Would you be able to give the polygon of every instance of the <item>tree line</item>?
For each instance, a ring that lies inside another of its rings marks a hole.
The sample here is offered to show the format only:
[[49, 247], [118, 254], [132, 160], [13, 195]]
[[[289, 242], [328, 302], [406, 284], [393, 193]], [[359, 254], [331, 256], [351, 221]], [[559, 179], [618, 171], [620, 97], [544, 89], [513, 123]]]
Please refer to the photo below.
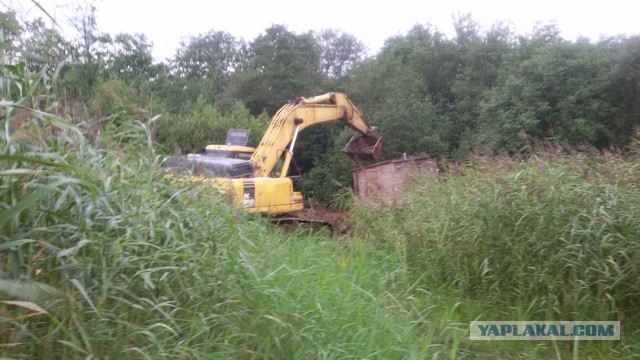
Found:
[[[333, 91], [345, 91], [364, 114], [366, 121], [377, 126], [384, 140], [386, 157], [433, 152], [461, 161], [473, 148], [491, 151], [527, 152], [536, 143], [542, 141], [565, 146], [624, 147], [636, 139], [640, 114], [640, 35], [623, 35], [603, 38], [595, 42], [585, 38], [566, 40], [554, 24], [539, 25], [528, 34], [518, 34], [502, 22], [483, 30], [470, 14], [458, 16], [454, 21], [455, 34], [450, 37], [431, 25], [416, 25], [405, 34], [388, 38], [379, 52], [368, 56], [364, 44], [354, 36], [334, 29], [296, 33], [281, 24], [272, 25], [250, 42], [223, 31], [208, 31], [183, 41], [172, 58], [157, 63], [151, 55], [152, 43], [142, 34], [102, 34], [97, 29], [94, 6], [76, 7], [71, 20], [78, 35], [70, 40], [42, 19], [18, 22], [9, 13], [3, 14], [2, 31], [7, 45], [3, 57], [4, 64], [23, 64], [24, 72], [51, 77], [50, 101], [88, 117], [103, 116], [116, 124], [128, 115], [163, 114], [157, 124], [157, 139], [167, 152], [194, 151], [208, 143], [223, 141], [227, 127], [252, 128], [252, 142], [256, 144], [271, 115], [288, 100]], [[322, 199], [350, 181], [349, 162], [338, 154], [351, 132], [332, 124], [308, 130], [298, 144], [296, 160], [309, 187]]]

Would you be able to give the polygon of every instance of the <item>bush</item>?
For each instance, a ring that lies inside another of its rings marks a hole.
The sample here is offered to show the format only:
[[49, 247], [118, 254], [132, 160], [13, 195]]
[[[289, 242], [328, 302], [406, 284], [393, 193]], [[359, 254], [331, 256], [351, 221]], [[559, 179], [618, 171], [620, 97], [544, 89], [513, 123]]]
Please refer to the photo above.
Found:
[[239, 128], [251, 130], [249, 142], [249, 146], [256, 146], [259, 142], [267, 127], [269, 122], [268, 116], [264, 114], [254, 118], [245, 107], [239, 103], [223, 114], [216, 106], [208, 105], [201, 105], [194, 109], [190, 113], [182, 115], [174, 115], [170, 114], [162, 117], [157, 124], [157, 142], [169, 151], [180, 153], [196, 152], [209, 144], [224, 144], [227, 132], [230, 128]]

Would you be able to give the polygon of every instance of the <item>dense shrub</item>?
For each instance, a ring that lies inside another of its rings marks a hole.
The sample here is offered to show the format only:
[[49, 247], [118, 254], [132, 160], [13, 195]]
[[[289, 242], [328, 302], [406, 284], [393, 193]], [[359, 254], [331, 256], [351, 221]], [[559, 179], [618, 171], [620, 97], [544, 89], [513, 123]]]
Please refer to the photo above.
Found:
[[268, 125], [269, 119], [267, 115], [261, 115], [257, 117], [252, 116], [244, 106], [237, 104], [228, 111], [224, 113], [214, 106], [210, 105], [202, 105], [198, 106], [188, 113], [179, 115], [167, 114], [162, 116], [157, 123], [157, 142], [170, 152], [185, 153], [194, 152], [202, 149], [209, 144], [224, 144], [227, 132], [231, 128], [251, 129], [249, 146], [257, 146]]

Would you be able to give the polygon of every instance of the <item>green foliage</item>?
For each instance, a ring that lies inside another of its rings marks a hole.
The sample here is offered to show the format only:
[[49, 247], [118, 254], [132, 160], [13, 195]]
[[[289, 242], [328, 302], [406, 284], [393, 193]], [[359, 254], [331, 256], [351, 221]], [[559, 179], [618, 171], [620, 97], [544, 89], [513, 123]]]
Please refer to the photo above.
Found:
[[271, 234], [256, 241], [242, 241], [240, 245], [238, 271], [234, 271], [237, 281], [236, 299], [221, 306], [222, 316], [216, 316], [216, 322], [227, 329], [227, 340], [221, 348], [219, 355], [230, 358], [244, 357], [257, 358], [324, 358], [329, 359], [349, 357], [380, 359], [406, 359], [444, 356], [449, 353], [456, 354], [459, 350], [456, 345], [448, 346], [447, 342], [458, 342], [465, 336], [463, 330], [456, 328], [452, 321], [438, 319], [439, 314], [447, 313], [450, 304], [428, 305], [429, 295], [411, 283], [412, 275], [408, 272], [401, 252], [368, 249], [366, 245], [356, 242], [342, 245], [338, 242], [312, 236], [307, 237]]
[[615, 134], [618, 142], [625, 144], [632, 143], [637, 134], [638, 120], [640, 117], [640, 97], [637, 95], [640, 88], [640, 67], [637, 60], [637, 55], [640, 50], [640, 36], [636, 36], [615, 38], [602, 42], [602, 46], [606, 46], [614, 62], [613, 70], [608, 80], [608, 84], [604, 90], [607, 101], [615, 112], [609, 122], [609, 128], [616, 129]]
[[548, 111], [548, 104], [541, 100], [537, 91], [533, 89], [528, 81], [514, 77], [510, 77], [505, 80], [503, 86], [490, 91], [486, 95], [486, 99], [480, 105], [480, 113], [477, 134], [469, 140], [476, 146], [483, 146], [490, 149], [510, 149], [520, 151], [528, 145], [528, 136], [535, 138], [543, 137], [539, 128], [541, 119], [536, 114]]
[[314, 38], [318, 48], [318, 52], [320, 56], [320, 71], [325, 78], [338, 78], [345, 75], [362, 61], [366, 52], [364, 44], [353, 36], [336, 30], [324, 30], [319, 32], [314, 33]]
[[[40, 120], [60, 130], [27, 139], [20, 131], [2, 136], [0, 230], [0, 282], [3, 329], [0, 334], [5, 356], [37, 358], [280, 358], [511, 358], [526, 355], [530, 358], [579, 356], [624, 358], [636, 351], [634, 328], [638, 264], [637, 192], [632, 183], [640, 177], [636, 164], [616, 156], [534, 159], [528, 163], [502, 159], [475, 159], [447, 181], [415, 184], [410, 201], [399, 207], [356, 208], [355, 224], [362, 238], [327, 239], [317, 235], [283, 234], [257, 218], [237, 217], [216, 190], [184, 182], [177, 184], [162, 180], [150, 128], [132, 121], [102, 134], [100, 146], [92, 145], [74, 126], [43, 113]], [[616, 319], [624, 314], [622, 342], [581, 343], [580, 348], [554, 347], [552, 342], [505, 342], [488, 344], [468, 341], [468, 321], [506, 318], [550, 320]]]
[[[383, 126], [396, 114], [405, 114], [434, 120], [408, 125], [418, 133], [431, 132], [430, 137], [444, 146], [446, 155], [460, 154], [462, 148], [479, 147], [491, 150], [505, 149], [518, 152], [532, 139], [551, 138], [562, 144], [586, 144], [602, 147], [617, 143], [628, 135], [620, 126], [618, 100], [612, 101], [610, 86], [616, 75], [615, 54], [611, 49], [621, 49], [615, 41], [592, 44], [582, 40], [571, 42], [562, 40], [555, 25], [540, 26], [530, 35], [516, 38], [508, 27], [498, 23], [483, 35], [469, 16], [463, 16], [456, 22], [457, 36], [450, 40], [434, 29], [416, 26], [404, 36], [397, 36], [388, 40], [378, 57], [362, 66], [353, 73], [353, 84], [347, 86], [352, 99], [362, 99], [364, 112], [373, 123], [380, 125], [382, 134], [394, 154], [398, 153], [400, 145], [408, 135], [395, 127]], [[615, 81], [633, 83], [618, 76]], [[421, 142], [414, 136], [408, 144]], [[428, 105], [416, 107], [420, 103]]]
[[176, 110], [171, 109], [174, 114], [188, 109], [188, 103], [202, 98], [212, 103], [220, 99], [229, 86], [231, 74], [241, 70], [247, 60], [243, 56], [246, 51], [246, 44], [241, 40], [237, 40], [230, 33], [210, 31], [190, 38], [188, 42], [182, 42], [170, 64], [170, 71], [177, 86], [173, 86], [174, 90], [163, 99], [172, 103], [172, 97], [182, 98], [187, 104]]
[[422, 291], [413, 287], [401, 253], [371, 252], [358, 243], [346, 248], [333, 240], [282, 234], [258, 220], [239, 219], [216, 190], [182, 182], [178, 184], [163, 180], [152, 144], [150, 127], [131, 121], [103, 133], [99, 147], [84, 137], [76, 127], [57, 117], [36, 113], [41, 121], [56, 128], [57, 132], [35, 134], [27, 140], [21, 132], [3, 133], [1, 147], [0, 195], [3, 200], [0, 210], [0, 280], [2, 320], [0, 339], [7, 346], [2, 354], [9, 357], [48, 358], [153, 358], [324, 357], [333, 358], [349, 354], [360, 357], [399, 358], [451, 351], [444, 345], [451, 339], [461, 339], [465, 333], [449, 326], [449, 321], [427, 321], [424, 316], [445, 312], [414, 299]]
[[464, 299], [480, 301], [486, 305], [480, 320], [507, 318], [574, 320], [588, 319], [611, 320], [624, 319], [623, 325], [632, 332], [638, 299], [638, 268], [640, 249], [635, 239], [640, 235], [638, 197], [639, 193], [633, 184], [640, 176], [636, 158], [627, 159], [612, 154], [563, 156], [551, 155], [531, 156], [527, 161], [501, 157], [471, 158], [469, 165], [456, 170], [457, 176], [444, 176], [440, 181], [416, 182], [405, 201], [395, 207], [382, 204], [360, 209], [358, 213], [363, 232], [370, 241], [395, 244], [406, 250], [412, 272], [424, 274], [423, 285], [432, 288], [444, 289]]
[[99, 112], [113, 120], [118, 117], [123, 118], [119, 121], [115, 121], [118, 125], [135, 115], [144, 104], [144, 98], [141, 99], [141, 95], [132, 87], [123, 81], [115, 80], [111, 80], [100, 83], [96, 88], [95, 95], [91, 98], [90, 107], [94, 109], [99, 109]]
[[[249, 50], [250, 56], [247, 67], [248, 72], [239, 72], [237, 76], [232, 76], [226, 98], [246, 103], [252, 114], [259, 114], [265, 111], [272, 114], [283, 105], [283, 101], [292, 100], [301, 96], [312, 96], [318, 93], [322, 79], [319, 67], [320, 57], [313, 35], [309, 33], [298, 35], [288, 31], [284, 25], [273, 25], [249, 44]], [[255, 87], [263, 91], [258, 94], [250, 90]]]
[[[2, 300], [14, 299], [24, 301], [17, 307], [8, 301], [1, 304], [3, 319], [2, 343], [16, 345], [4, 355], [35, 358], [87, 357], [120, 357], [126, 354], [176, 354], [183, 350], [175, 343], [160, 344], [156, 340], [169, 332], [188, 330], [188, 326], [180, 325], [179, 317], [171, 320], [158, 318], [177, 302], [186, 305], [180, 312], [186, 311], [198, 302], [195, 297], [206, 300], [212, 293], [210, 286], [204, 284], [215, 279], [210, 272], [207, 276], [199, 270], [212, 269], [215, 262], [206, 255], [214, 254], [218, 239], [226, 238], [234, 228], [231, 213], [222, 205], [213, 205], [220, 195], [204, 189], [174, 188], [159, 177], [159, 160], [151, 146], [149, 128], [129, 122], [113, 132], [103, 133], [102, 147], [95, 147], [71, 124], [46, 114], [35, 113], [44, 128], [28, 137], [24, 131], [2, 134], [1, 151], [0, 197], [4, 200], [0, 209], [1, 249], [0, 288], [7, 297]], [[189, 262], [197, 254], [206, 256], [206, 261], [197, 263]], [[39, 313], [25, 314], [24, 308], [43, 310]], [[50, 133], [44, 132], [49, 126], [58, 130]]]
[[[295, 35], [277, 24], [231, 59], [228, 37], [200, 36], [184, 48], [183, 65], [197, 64], [191, 77], [168, 66], [151, 66], [146, 39], [125, 35], [115, 39], [96, 33], [94, 7], [75, 17], [81, 37], [45, 55], [2, 66], [0, 149], [0, 337], [3, 356], [11, 358], [401, 358], [579, 358], [625, 358], [637, 353], [637, 319], [640, 225], [637, 159], [614, 155], [534, 156], [525, 159], [473, 158], [453, 176], [414, 184], [406, 203], [355, 206], [349, 191], [351, 161], [338, 152], [352, 133], [334, 126], [312, 128], [301, 136], [295, 155], [306, 171], [299, 184], [313, 199], [355, 209], [356, 236], [340, 240], [279, 232], [259, 218], [240, 216], [215, 188], [163, 179], [153, 137], [155, 127], [162, 150], [194, 151], [210, 143], [221, 143], [229, 128], [251, 128], [251, 145], [257, 144], [269, 121], [263, 110], [273, 111], [290, 98], [344, 89], [386, 140], [389, 157], [435, 150], [464, 157], [473, 146], [519, 150], [546, 136], [563, 143], [624, 144], [633, 139], [638, 114], [637, 37], [610, 39], [597, 44], [562, 41], [555, 26], [543, 26], [515, 41], [508, 28], [497, 26], [482, 34], [469, 16], [456, 19], [456, 38], [448, 39], [435, 29], [417, 26], [406, 35], [389, 39], [380, 55], [363, 62], [346, 48], [360, 49], [355, 39], [335, 33]], [[507, 342], [487, 344], [468, 341], [468, 321], [481, 319], [622, 320], [623, 341], [582, 343], [568, 347], [552, 342]], [[101, 108], [105, 118], [73, 117], [79, 126], [45, 112], [57, 100], [59, 113], [69, 113], [73, 98], [86, 100], [80, 106]], [[34, 23], [24, 47], [44, 52], [57, 35]], [[38, 61], [56, 62], [66, 46], [75, 49], [57, 80]], [[10, 14], [2, 14], [3, 47], [10, 50], [18, 33]], [[151, 121], [151, 105], [168, 114]], [[17, 54], [4, 53], [3, 61]]]
[[322, 204], [331, 204], [337, 194], [353, 186], [352, 171], [355, 166], [353, 161], [337, 149], [331, 153], [325, 152], [322, 153], [326, 155], [317, 160], [316, 165], [302, 174], [301, 181], [297, 182], [296, 186], [304, 191], [306, 196], [313, 202], [318, 202]]
[[60, 72], [59, 88], [62, 96], [75, 99], [85, 100], [85, 101], [93, 96], [95, 88], [98, 84], [99, 80], [99, 65], [94, 63], [84, 64], [70, 64], [63, 66]]
[[104, 45], [108, 49], [105, 49], [106, 76], [124, 81], [128, 84], [139, 87], [143, 86], [148, 82], [155, 79], [160, 71], [160, 67], [153, 64], [153, 59], [151, 53], [152, 46], [148, 41], [144, 35], [138, 34], [134, 35], [124, 34], [119, 34], [112, 38], [109, 36], [105, 38]]
[[385, 155], [389, 158], [396, 158], [406, 154], [421, 154], [446, 151], [446, 147], [434, 130], [440, 127], [442, 119], [431, 102], [415, 97], [393, 95], [384, 101], [384, 105], [379, 111], [371, 113], [371, 117], [378, 124], [380, 134], [394, 134], [388, 137], [383, 136], [385, 149]]
[[21, 25], [21, 34], [17, 41], [17, 46], [25, 53], [30, 72], [35, 73], [44, 70], [51, 76], [61, 63], [72, 59], [76, 51], [72, 43], [64, 38], [56, 28], [47, 27], [43, 19], [37, 18], [32, 21], [28, 21]]
[[41, 20], [23, 24], [20, 36], [8, 26], [10, 40], [27, 50], [26, 67], [31, 72], [46, 68], [48, 77], [56, 64], [63, 60], [70, 62], [62, 70], [57, 90], [67, 98], [101, 102], [96, 92], [103, 81], [122, 80], [147, 98], [144, 108], [180, 117], [205, 103], [226, 111], [237, 102], [243, 103], [255, 117], [264, 112], [272, 115], [286, 100], [338, 90], [346, 91], [363, 111], [367, 120], [380, 128], [392, 158], [406, 152], [437, 152], [458, 157], [471, 147], [517, 152], [525, 148], [530, 140], [549, 139], [566, 145], [585, 144], [603, 148], [613, 145], [622, 146], [630, 141], [637, 125], [637, 67], [634, 61], [638, 37], [617, 37], [594, 43], [581, 39], [572, 42], [564, 40], [555, 24], [540, 24], [528, 35], [516, 35], [508, 25], [498, 22], [484, 32], [468, 13], [454, 19], [455, 36], [448, 38], [435, 27], [417, 25], [405, 34], [389, 38], [379, 54], [365, 60], [363, 45], [351, 35], [332, 30], [295, 34], [282, 25], [273, 25], [248, 44], [223, 31], [209, 31], [190, 38], [182, 43], [175, 56], [164, 64], [153, 64], [150, 45], [142, 35], [119, 34], [115, 36], [98, 33], [94, 5], [73, 7], [72, 21], [80, 36], [68, 42]]
[[[46, 107], [51, 99], [51, 83], [50, 79], [44, 71], [33, 74], [28, 74], [26, 63], [22, 62], [17, 64], [2, 64], [0, 68], [0, 75], [3, 81], [0, 87], [0, 93], [3, 98], [8, 101], [13, 101], [16, 105], [23, 106], [41, 108]], [[7, 108], [9, 115], [16, 110], [16, 108]]]
[[235, 39], [230, 33], [210, 31], [206, 33], [190, 38], [189, 42], [182, 42], [181, 46], [172, 62], [173, 70], [178, 76], [196, 79], [205, 78], [216, 82], [220, 82], [219, 86], [221, 90], [226, 83], [224, 78], [228, 77], [231, 72], [240, 68], [242, 57], [243, 49], [246, 45], [241, 41]]
[[[402, 59], [396, 58], [388, 58], [369, 69], [361, 69], [358, 82], [351, 85], [355, 88], [349, 91], [356, 95], [351, 98], [363, 112], [365, 120], [378, 127], [378, 131], [384, 140], [384, 153], [387, 158], [394, 158], [400, 156], [404, 153], [413, 154], [447, 151], [446, 147], [440, 138], [441, 129], [447, 125], [444, 117], [440, 115], [437, 108], [423, 87], [419, 74], [409, 67], [402, 66]], [[362, 101], [358, 101], [364, 92], [358, 89], [372, 89]]]
[[200, 105], [190, 112], [183, 115], [171, 115], [163, 116], [157, 123], [157, 141], [169, 151], [185, 153], [199, 151], [209, 144], [224, 144], [227, 132], [230, 128], [239, 128], [251, 130], [249, 142], [249, 146], [256, 146], [266, 130], [269, 119], [265, 114], [256, 117], [250, 115], [247, 109], [240, 104], [236, 104], [228, 111], [224, 113], [214, 106], [208, 105]]
[[[108, 127], [98, 142], [89, 141], [76, 127], [59, 118], [33, 111], [34, 119], [14, 132], [1, 133], [0, 214], [0, 279], [2, 322], [0, 341], [7, 346], [2, 354], [9, 357], [48, 358], [157, 358], [320, 357], [421, 358], [428, 354], [455, 353], [460, 349], [446, 345], [452, 341], [459, 342], [466, 334], [439, 316], [450, 310], [447, 303], [435, 307], [422, 296], [425, 290], [415, 287], [401, 252], [370, 250], [358, 242], [346, 247], [332, 239], [281, 234], [258, 219], [240, 219], [226, 204], [227, 199], [211, 187], [165, 180], [161, 176], [158, 157], [152, 147], [151, 128], [131, 119], [117, 128]], [[248, 116], [245, 109], [234, 116]]]

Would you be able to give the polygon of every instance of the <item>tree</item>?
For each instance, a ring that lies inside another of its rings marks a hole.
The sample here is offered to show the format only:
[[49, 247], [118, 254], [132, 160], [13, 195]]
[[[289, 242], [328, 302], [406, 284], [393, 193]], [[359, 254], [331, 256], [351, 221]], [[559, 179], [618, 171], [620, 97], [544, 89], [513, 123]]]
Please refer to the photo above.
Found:
[[437, 104], [433, 102], [419, 68], [406, 65], [404, 56], [384, 56], [359, 68], [354, 75], [354, 81], [347, 87], [352, 99], [362, 111], [365, 118], [371, 125], [378, 127], [379, 134], [384, 138], [385, 155], [391, 158], [399, 156], [404, 153], [411, 154], [447, 151], [440, 137], [447, 125]]
[[219, 101], [222, 94], [229, 84], [230, 76], [242, 66], [246, 45], [243, 41], [235, 39], [230, 33], [211, 31], [190, 38], [188, 42], [182, 42], [170, 65], [170, 71], [173, 80], [180, 85], [183, 93], [177, 96], [184, 98], [186, 107], [201, 98], [212, 103]]
[[82, 4], [68, 5], [70, 15], [68, 19], [69, 23], [77, 32], [77, 36], [74, 40], [74, 47], [76, 50], [72, 55], [69, 63], [62, 68], [60, 73], [61, 77], [60, 85], [66, 97], [82, 99], [87, 99], [91, 97], [95, 88], [99, 81], [100, 72], [104, 65], [102, 62], [105, 54], [100, 51], [100, 45], [108, 41], [108, 38], [98, 32], [96, 16], [96, 7], [92, 1]]
[[460, 131], [458, 119], [455, 115], [456, 99], [452, 86], [462, 65], [458, 46], [436, 29], [430, 26], [416, 25], [405, 36], [398, 36], [388, 39], [377, 58], [358, 69], [353, 77], [358, 79], [353, 85], [353, 96], [363, 99], [363, 108], [367, 110], [367, 114], [374, 116], [373, 123], [380, 126], [380, 130], [385, 140], [385, 147], [389, 155], [396, 156], [406, 152], [446, 152], [451, 146], [453, 135]]
[[504, 66], [504, 58], [510, 54], [515, 43], [509, 26], [501, 23], [495, 23], [486, 33], [480, 33], [478, 24], [468, 15], [458, 19], [454, 24], [457, 32], [456, 42], [459, 66], [456, 72], [455, 77], [450, 83], [454, 106], [449, 115], [449, 126], [444, 137], [452, 150], [459, 147], [464, 133], [473, 132], [479, 127], [478, 121], [480, 109], [479, 105], [484, 102], [485, 95], [497, 85], [500, 71]]
[[602, 47], [595, 46], [586, 41], [570, 42], [558, 42], [551, 36], [551, 43], [543, 45], [538, 41], [525, 42], [536, 46], [520, 48], [529, 57], [521, 60], [511, 59], [511, 66], [507, 72], [503, 73], [500, 85], [491, 90], [481, 106], [479, 136], [477, 140], [481, 144], [496, 148], [518, 149], [522, 144], [524, 134], [533, 138], [551, 138], [556, 142], [568, 144], [588, 144], [600, 147], [609, 145], [613, 140], [613, 134], [608, 125], [613, 115], [612, 108], [607, 99], [605, 91], [612, 65], [610, 57]]
[[74, 46], [60, 34], [60, 32], [54, 28], [48, 27], [42, 18], [38, 18], [21, 24], [21, 35], [18, 41], [19, 47], [23, 49], [29, 70], [32, 74], [41, 70], [46, 70], [51, 75], [56, 68], [63, 62], [71, 60], [76, 52]]
[[611, 116], [613, 120], [610, 125], [616, 131], [618, 140], [623, 143], [627, 143], [640, 135], [640, 36], [616, 38], [603, 41], [600, 45], [607, 48], [612, 55], [613, 63], [612, 70], [609, 76], [606, 87], [603, 91], [604, 95], [615, 110], [615, 116]]
[[103, 45], [107, 48], [105, 51], [106, 56], [105, 60], [107, 73], [105, 77], [114, 77], [130, 84], [134, 84], [140, 86], [154, 80], [158, 76], [159, 68], [153, 64], [152, 49], [152, 44], [149, 43], [145, 35], [141, 34], [123, 34], [116, 34], [113, 38], [110, 36], [106, 37], [107, 42]]
[[320, 58], [320, 72], [326, 78], [338, 78], [343, 76], [363, 59], [366, 49], [363, 43], [353, 36], [333, 29], [328, 29], [314, 33], [314, 38], [317, 45]]
[[[0, 50], [0, 59], [5, 63], [11, 63], [17, 56], [13, 50], [17, 49], [13, 45], [20, 32], [20, 28], [15, 16], [15, 12], [11, 11], [0, 12], [0, 45], [3, 47]], [[10, 51], [7, 53], [7, 49]]]
[[475, 21], [470, 13], [464, 14], [458, 14], [454, 19], [453, 25], [456, 34], [455, 41], [458, 46], [463, 47], [467, 44], [477, 42], [481, 40], [480, 29], [479, 24]]
[[541, 119], [549, 110], [549, 106], [542, 98], [539, 88], [525, 79], [515, 74], [508, 74], [499, 86], [487, 91], [484, 95], [484, 99], [479, 105], [478, 123], [473, 138], [468, 140], [473, 145], [494, 150], [502, 148], [512, 150], [524, 150], [530, 138], [541, 138], [543, 134], [540, 128]]
[[292, 100], [297, 97], [318, 93], [322, 80], [320, 69], [320, 59], [313, 35], [309, 33], [297, 35], [289, 31], [282, 25], [273, 25], [249, 44], [247, 68], [233, 74], [230, 85], [226, 94], [226, 101], [238, 100], [244, 102], [254, 115], [266, 111], [272, 114], [288, 99]]
[[433, 102], [444, 107], [449, 107], [454, 101], [454, 97], [451, 91], [451, 85], [461, 65], [456, 44], [445, 37], [443, 33], [431, 26], [416, 25], [404, 36], [396, 36], [387, 40], [378, 57], [378, 61], [383, 61], [387, 58], [396, 58], [405, 66], [412, 68], [422, 81], [425, 90]]
[[96, 48], [101, 39], [101, 35], [98, 31], [97, 27], [96, 8], [93, 0], [82, 4], [68, 5], [70, 16], [68, 20], [70, 24], [77, 32], [77, 36], [75, 40], [78, 50], [76, 55], [79, 62], [86, 64], [91, 64], [99, 57], [99, 53]]
[[175, 75], [188, 78], [203, 78], [216, 81], [227, 77], [238, 68], [241, 61], [242, 50], [246, 45], [243, 41], [235, 39], [230, 33], [211, 31], [206, 33], [191, 37], [187, 43], [181, 42], [180, 46], [172, 62], [172, 70]]

